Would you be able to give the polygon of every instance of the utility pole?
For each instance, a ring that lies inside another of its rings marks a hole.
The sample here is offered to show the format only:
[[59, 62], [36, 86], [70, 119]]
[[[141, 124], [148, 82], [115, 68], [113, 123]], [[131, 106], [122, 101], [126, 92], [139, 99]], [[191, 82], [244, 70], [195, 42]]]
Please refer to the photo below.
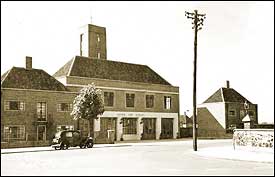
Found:
[[197, 10], [194, 10], [194, 13], [186, 12], [185, 10], [185, 16], [189, 19], [190, 17], [193, 21], [192, 24], [195, 25], [191, 28], [194, 29], [194, 36], [195, 34], [194, 41], [194, 63], [193, 88], [193, 147], [194, 151], [197, 151], [197, 118], [196, 98], [196, 84], [197, 66], [197, 32], [202, 29], [203, 24], [205, 17], [206, 19], [205, 14], [199, 14]]

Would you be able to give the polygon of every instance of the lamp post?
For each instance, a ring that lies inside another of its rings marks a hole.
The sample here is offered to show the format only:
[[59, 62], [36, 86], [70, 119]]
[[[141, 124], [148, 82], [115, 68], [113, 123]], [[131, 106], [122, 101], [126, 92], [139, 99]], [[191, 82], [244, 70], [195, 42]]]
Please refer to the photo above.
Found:
[[189, 18], [193, 20], [192, 24], [195, 25], [191, 28], [194, 29], [194, 36], [195, 34], [194, 41], [194, 67], [193, 92], [193, 147], [194, 151], [197, 151], [197, 123], [196, 110], [197, 112], [196, 105], [196, 82], [197, 64], [197, 32], [202, 29], [203, 24], [205, 17], [206, 19], [205, 14], [199, 14], [197, 10], [194, 10], [194, 13], [187, 12], [186, 10], [185, 15], [189, 20]]

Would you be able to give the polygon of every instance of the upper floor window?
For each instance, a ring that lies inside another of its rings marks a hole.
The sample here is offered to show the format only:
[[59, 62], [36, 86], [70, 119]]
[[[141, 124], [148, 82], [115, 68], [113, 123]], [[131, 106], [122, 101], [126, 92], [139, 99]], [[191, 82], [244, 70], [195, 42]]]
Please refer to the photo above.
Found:
[[110, 106], [111, 108], [114, 104], [114, 93], [112, 92], [104, 92], [104, 105], [106, 106]]
[[254, 111], [250, 110], [251, 111], [248, 111], [249, 116], [253, 117], [255, 115]]
[[57, 111], [60, 112], [68, 112], [72, 110], [72, 104], [70, 103], [61, 103], [57, 104]]
[[46, 114], [47, 116], [47, 107], [46, 102], [38, 102], [37, 105], [37, 117], [38, 121], [45, 121], [47, 117]]
[[101, 35], [97, 34], [97, 42], [99, 43], [101, 41], [100, 36]]
[[234, 110], [229, 110], [229, 116], [236, 116], [236, 111]]
[[146, 95], [146, 108], [153, 108], [154, 106], [154, 95]]
[[9, 110], [20, 111], [24, 111], [25, 109], [25, 102], [21, 101], [5, 101], [5, 110]]
[[129, 93], [127, 93], [126, 96], [126, 107], [134, 107], [135, 98], [135, 94]]
[[167, 109], [171, 109], [171, 96], [164, 96], [164, 108]]

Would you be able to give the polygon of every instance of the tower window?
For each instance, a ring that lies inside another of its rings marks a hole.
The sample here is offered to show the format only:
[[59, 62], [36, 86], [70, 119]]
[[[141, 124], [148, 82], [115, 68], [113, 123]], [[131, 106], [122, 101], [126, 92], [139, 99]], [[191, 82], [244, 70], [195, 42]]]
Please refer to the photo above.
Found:
[[100, 40], [100, 36], [101, 35], [97, 34], [97, 41], [99, 44]]
[[98, 53], [97, 56], [98, 59], [100, 59], [100, 53]]

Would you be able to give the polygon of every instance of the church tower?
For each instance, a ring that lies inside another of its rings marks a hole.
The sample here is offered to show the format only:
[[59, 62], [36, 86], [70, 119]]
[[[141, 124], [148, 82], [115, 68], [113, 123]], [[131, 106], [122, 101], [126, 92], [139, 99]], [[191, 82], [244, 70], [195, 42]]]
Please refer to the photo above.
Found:
[[90, 57], [94, 59], [107, 59], [106, 39], [106, 28], [90, 24], [89, 24], [80, 28], [80, 56]]

